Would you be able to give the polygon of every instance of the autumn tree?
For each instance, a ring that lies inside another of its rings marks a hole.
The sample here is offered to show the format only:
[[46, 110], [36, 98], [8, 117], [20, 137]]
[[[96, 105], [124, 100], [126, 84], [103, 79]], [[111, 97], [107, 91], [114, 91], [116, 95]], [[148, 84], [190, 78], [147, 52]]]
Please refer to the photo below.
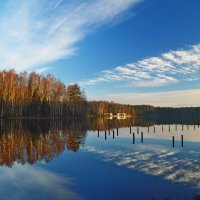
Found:
[[42, 116], [55, 118], [60, 117], [79, 117], [83, 116], [83, 105], [86, 100], [86, 96], [85, 95], [77, 84], [67, 86], [59, 80], [55, 79], [53, 75], [49, 74], [46, 76], [40, 75], [34, 72], [29, 74], [25, 72], [18, 74], [13, 70], [5, 71], [0, 72], [0, 118], [15, 117], [40, 117]]

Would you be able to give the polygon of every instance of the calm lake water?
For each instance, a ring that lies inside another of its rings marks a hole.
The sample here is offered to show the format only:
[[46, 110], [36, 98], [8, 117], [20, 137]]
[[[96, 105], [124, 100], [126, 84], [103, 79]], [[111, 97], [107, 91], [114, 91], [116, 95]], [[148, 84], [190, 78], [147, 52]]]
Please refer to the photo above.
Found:
[[139, 120], [140, 123], [121, 121], [100, 120], [99, 122], [79, 122], [49, 122], [45, 121], [41, 122], [36, 121], [32, 122], [23, 121], [1, 122], [0, 147], [0, 189], [1, 199], [70, 199], [101, 200], [110, 199], [129, 200], [186, 199], [200, 199], [200, 128], [198, 124], [167, 124], [143, 123]]

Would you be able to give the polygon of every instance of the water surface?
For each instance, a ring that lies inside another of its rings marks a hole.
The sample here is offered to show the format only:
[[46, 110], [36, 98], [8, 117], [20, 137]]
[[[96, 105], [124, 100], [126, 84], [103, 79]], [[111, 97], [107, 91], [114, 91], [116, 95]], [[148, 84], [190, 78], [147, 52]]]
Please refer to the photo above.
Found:
[[200, 129], [199, 125], [195, 123], [183, 124], [158, 124], [142, 120], [116, 121], [112, 121], [99, 119], [99, 121], [66, 122], [38, 121], [14, 121], [1, 124], [0, 145], [0, 186], [1, 199], [100, 199], [173, 199], [200, 199]]

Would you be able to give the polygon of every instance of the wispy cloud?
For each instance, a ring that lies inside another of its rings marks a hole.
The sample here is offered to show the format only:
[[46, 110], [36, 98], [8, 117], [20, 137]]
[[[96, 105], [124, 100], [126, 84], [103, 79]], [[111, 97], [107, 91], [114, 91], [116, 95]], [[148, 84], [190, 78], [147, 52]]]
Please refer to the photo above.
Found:
[[34, 71], [37, 73], [44, 73], [45, 72], [50, 68], [46, 67], [41, 67], [43, 68], [39, 68]]
[[0, 69], [7, 68], [14, 68], [19, 71], [30, 69], [73, 55], [76, 51], [75, 44], [86, 36], [90, 32], [101, 26], [115, 21], [120, 18], [127, 10], [142, 0], [95, 0], [92, 1], [88, 0], [84, 1], [60, 0], [56, 1], [42, 0], [44, 1], [36, 0], [24, 0], [20, 1], [8, 0], [1, 3], [0, 10]]
[[193, 89], [189, 90], [171, 91], [166, 92], [162, 92], [144, 93], [117, 93], [109, 94], [99, 97], [94, 96], [92, 99], [98, 100], [102, 100], [102, 99], [110, 101], [113, 101], [126, 104], [144, 104], [158, 106], [165, 106], [180, 107], [195, 106], [199, 106], [200, 93], [200, 89]]
[[157, 57], [151, 57], [139, 60], [133, 63], [128, 64], [121, 66], [117, 66], [116, 68], [109, 70], [101, 71], [97, 77], [92, 79], [85, 80], [80, 83], [83, 85], [93, 85], [98, 83], [109, 82], [124, 82], [125, 86], [134, 87], [156, 87], [174, 83], [184, 80], [189, 81], [194, 80], [199, 78], [200, 66], [200, 44], [197, 44], [186, 49], [182, 50], [171, 51], [164, 53]]

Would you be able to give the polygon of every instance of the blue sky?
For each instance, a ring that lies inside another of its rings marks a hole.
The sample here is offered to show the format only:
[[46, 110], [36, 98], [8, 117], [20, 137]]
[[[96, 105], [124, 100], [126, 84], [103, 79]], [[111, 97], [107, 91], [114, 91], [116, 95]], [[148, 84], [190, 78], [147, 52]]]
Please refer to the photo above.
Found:
[[132, 104], [149, 104], [163, 106], [193, 106], [200, 105], [200, 51], [200, 1], [196, 0], [188, 1], [176, 0], [161, 1], [157, 0], [36, 0], [7, 0], [0, 3], [0, 69], [14, 68], [18, 72], [25, 71], [34, 71], [45, 74], [50, 73], [67, 84], [78, 83], [85, 89], [88, 99], [106, 100]]

